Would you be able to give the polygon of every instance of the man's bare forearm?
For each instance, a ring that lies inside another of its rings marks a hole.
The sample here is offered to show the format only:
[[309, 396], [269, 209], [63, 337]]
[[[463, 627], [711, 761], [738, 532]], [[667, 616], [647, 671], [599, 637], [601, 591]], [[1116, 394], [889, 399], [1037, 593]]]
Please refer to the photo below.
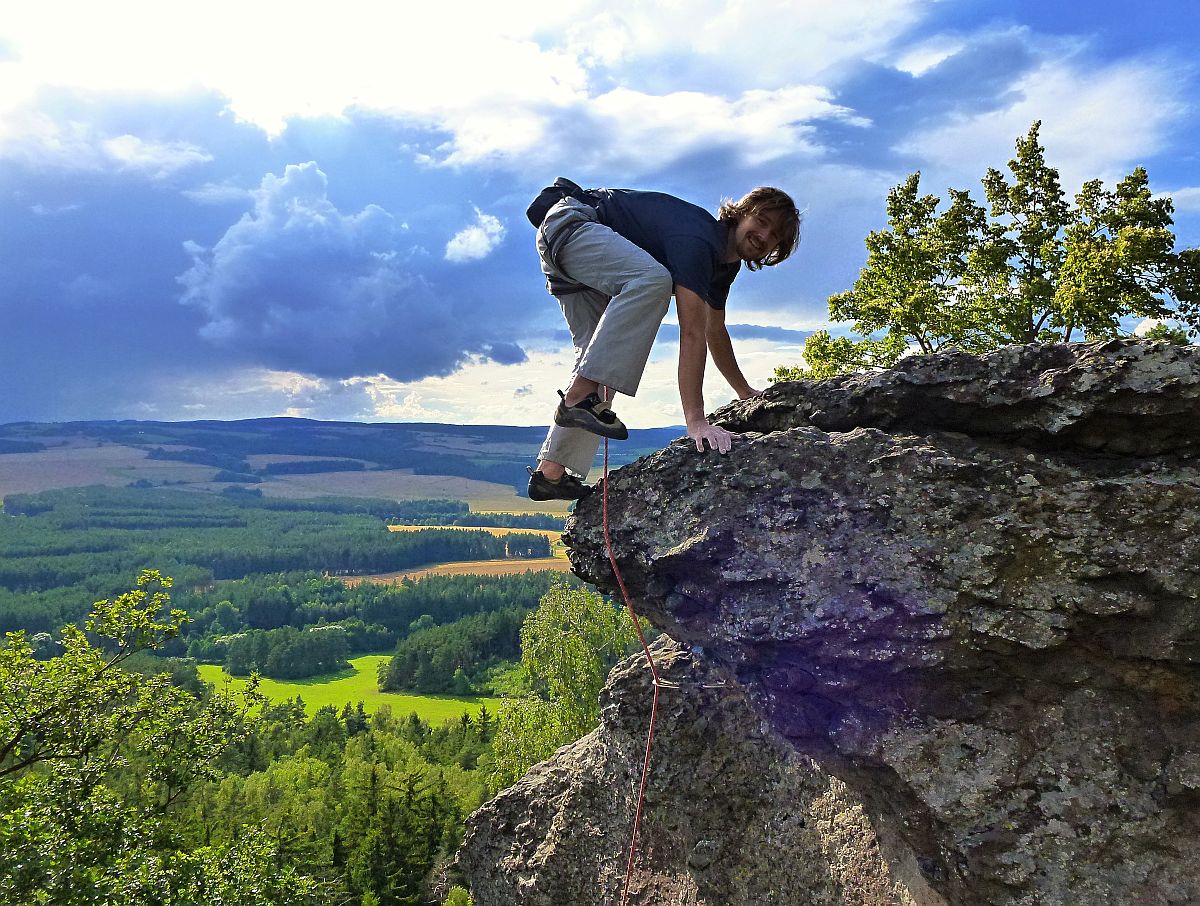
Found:
[[707, 335], [707, 305], [696, 293], [676, 285], [677, 310], [680, 329], [680, 349], [678, 375], [680, 394], [689, 436], [695, 443], [697, 451], [716, 450], [723, 454], [730, 451], [734, 435], [725, 428], [710, 424], [706, 417], [703, 396], [703, 378], [708, 354]]
[[681, 326], [678, 372], [678, 385], [686, 424], [690, 427], [705, 420], [705, 410], [703, 396], [703, 381], [707, 352], [707, 348], [703, 331], [694, 330], [684, 331]]
[[715, 319], [710, 319], [707, 331], [707, 346], [718, 369], [738, 396], [743, 399], [755, 392], [746, 379], [737, 361], [730, 337], [724, 323], [715, 323]]

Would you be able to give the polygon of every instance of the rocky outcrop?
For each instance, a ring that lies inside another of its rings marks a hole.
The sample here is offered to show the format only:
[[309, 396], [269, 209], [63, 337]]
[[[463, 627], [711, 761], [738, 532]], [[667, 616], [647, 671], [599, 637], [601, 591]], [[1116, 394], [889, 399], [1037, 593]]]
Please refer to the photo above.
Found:
[[[845, 786], [779, 738], [751, 707], [746, 694], [709, 661], [665, 638], [651, 647], [662, 681], [653, 762], [639, 842], [638, 870], [631, 878], [629, 902], [643, 904], [807, 903], [834, 906], [851, 901], [874, 906], [943, 902], [936, 898], [914, 899], [910, 891], [927, 891], [927, 885], [894, 831], [879, 833]], [[543, 906], [616, 904], [622, 890], [653, 690], [643, 659], [633, 658], [615, 668], [602, 695], [602, 727], [539, 766], [473, 816], [468, 841], [459, 856], [477, 904], [523, 904]]]
[[[980, 357], [954, 353], [910, 359], [882, 374], [774, 386], [762, 397], [718, 411], [719, 422], [743, 435], [726, 457], [677, 443], [610, 476], [609, 506], [616, 557], [638, 610], [684, 646], [668, 655], [687, 675], [724, 678], [668, 689], [656, 755], [645, 850], [634, 877], [637, 903], [1183, 904], [1200, 902], [1200, 450], [1200, 349], [1131, 341], [1010, 348]], [[601, 730], [539, 767], [473, 818], [464, 857], [479, 903], [616, 902], [644, 724], [645, 670], [634, 660], [612, 677]], [[602, 539], [598, 494], [580, 504], [568, 536], [575, 572], [606, 590], [615, 590]]]

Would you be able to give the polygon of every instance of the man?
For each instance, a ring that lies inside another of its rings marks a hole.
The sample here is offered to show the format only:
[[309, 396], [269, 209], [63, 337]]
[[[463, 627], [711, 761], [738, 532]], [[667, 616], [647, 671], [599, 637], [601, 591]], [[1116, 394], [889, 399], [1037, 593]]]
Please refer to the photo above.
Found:
[[761, 186], [737, 202], [725, 201], [716, 218], [700, 207], [667, 194], [620, 189], [585, 190], [561, 178], [532, 204], [528, 216], [538, 227], [537, 246], [548, 287], [561, 306], [577, 352], [574, 375], [557, 408], [535, 471], [530, 469], [529, 498], [579, 500], [592, 489], [581, 482], [592, 465], [600, 437], [626, 439], [628, 430], [601, 396], [602, 388], [635, 396], [657, 331], [674, 294], [680, 331], [678, 382], [687, 432], [700, 452], [707, 447], [725, 453], [731, 448], [732, 433], [707, 422], [702, 392], [703, 376], [708, 353], [741, 400], [761, 393], [748, 384], [737, 362], [725, 324], [727, 293], [743, 262], [752, 270], [781, 263], [793, 252], [799, 241], [799, 214], [791, 198], [779, 189]]

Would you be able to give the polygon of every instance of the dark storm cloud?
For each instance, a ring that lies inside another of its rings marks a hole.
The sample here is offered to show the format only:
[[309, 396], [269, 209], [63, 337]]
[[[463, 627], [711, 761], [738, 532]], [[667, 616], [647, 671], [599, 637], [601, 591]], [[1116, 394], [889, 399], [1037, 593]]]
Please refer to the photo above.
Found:
[[471, 301], [443, 288], [426, 272], [432, 255], [384, 208], [370, 204], [357, 213], [342, 214], [328, 198], [328, 179], [315, 162], [287, 166], [282, 176], [267, 175], [255, 195], [254, 209], [232, 225], [211, 249], [190, 246], [194, 265], [180, 277], [184, 303], [202, 312], [206, 322], [200, 333], [217, 348], [238, 353], [268, 367], [333, 378], [382, 373], [401, 382], [450, 373], [473, 353], [504, 363], [524, 361], [524, 351], [506, 335], [504, 327], [478, 315]]
[[[273, 140], [224, 113], [224, 99], [213, 95], [102, 98], [61, 92], [39, 99], [53, 122], [70, 125], [71, 144], [8, 146], [0, 172], [0, 350], [0, 420], [154, 416], [185, 417], [204, 404], [243, 414], [276, 414], [280, 395], [257, 389], [263, 408], [254, 412], [229, 376], [263, 365], [332, 377], [385, 372], [397, 377], [445, 373], [467, 354], [513, 363], [523, 360], [522, 337], [556, 330], [562, 318], [542, 287], [523, 210], [527, 193], [506, 179], [417, 166], [412, 149], [441, 139], [436, 134], [372, 117], [301, 121]], [[446, 242], [478, 218], [477, 210], [496, 216], [513, 234], [484, 258], [461, 263], [443, 261]], [[178, 168], [165, 170], [158, 159], [135, 169], [104, 154], [105, 142], [128, 135], [146, 143], [132, 148], [189, 149]], [[323, 190], [318, 173], [271, 177], [265, 190], [263, 173], [284, 174], [287, 163], [312, 158], [330, 179]]]

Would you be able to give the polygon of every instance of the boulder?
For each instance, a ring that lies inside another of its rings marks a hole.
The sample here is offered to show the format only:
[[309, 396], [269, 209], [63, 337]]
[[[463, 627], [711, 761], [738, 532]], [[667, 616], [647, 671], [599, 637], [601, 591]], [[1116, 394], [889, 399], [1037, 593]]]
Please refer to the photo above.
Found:
[[[906, 359], [889, 372], [773, 385], [763, 397], [719, 409], [715, 421], [742, 435], [725, 456], [680, 441], [609, 476], [609, 515], [614, 553], [637, 610], [678, 643], [661, 654], [687, 680], [664, 690], [645, 845], [632, 877], [633, 903], [1186, 904], [1200, 898], [1200, 564], [1200, 350], [1161, 341], [1015, 346], [982, 356], [952, 353]], [[630, 780], [644, 744], [645, 667], [634, 658], [611, 677], [601, 729], [558, 754], [472, 818], [464, 858], [477, 903], [618, 903], [632, 811]], [[615, 593], [596, 494], [581, 502], [566, 536], [576, 574]]]

